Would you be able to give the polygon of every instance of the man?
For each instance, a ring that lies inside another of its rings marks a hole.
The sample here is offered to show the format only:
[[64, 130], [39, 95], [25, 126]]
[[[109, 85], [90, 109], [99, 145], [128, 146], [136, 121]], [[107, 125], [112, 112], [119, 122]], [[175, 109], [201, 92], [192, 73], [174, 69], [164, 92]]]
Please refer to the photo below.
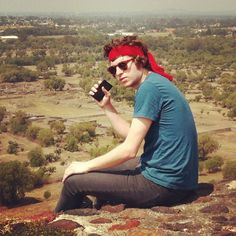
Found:
[[[121, 39], [116, 39], [104, 47], [104, 55], [111, 61], [108, 70], [119, 82], [123, 87], [136, 89], [133, 118], [130, 124], [121, 117], [112, 104], [110, 93], [103, 88], [105, 95], [103, 99], [97, 103], [104, 111], [117, 133], [123, 137], [124, 141], [114, 149], [105, 154], [85, 162], [73, 162], [65, 171], [63, 179], [64, 184], [60, 199], [55, 210], [57, 212], [80, 207], [86, 195], [93, 195], [102, 200], [123, 203], [133, 207], [151, 207], [157, 205], [169, 205], [178, 203], [190, 194], [192, 190], [196, 189], [198, 180], [198, 167], [197, 134], [192, 114], [186, 100], [177, 88], [171, 83], [172, 77], [159, 66], [145, 45], [135, 36], [128, 36]], [[143, 140], [145, 141], [143, 153], [140, 158], [135, 157]], [[92, 96], [97, 90], [97, 84], [89, 91]]]

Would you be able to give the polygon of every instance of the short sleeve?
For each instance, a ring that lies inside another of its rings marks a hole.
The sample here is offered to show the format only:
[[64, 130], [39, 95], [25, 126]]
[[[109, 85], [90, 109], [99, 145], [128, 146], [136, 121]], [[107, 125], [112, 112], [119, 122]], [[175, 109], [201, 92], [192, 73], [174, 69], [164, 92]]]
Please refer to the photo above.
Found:
[[136, 93], [135, 100], [134, 110], [134, 114], [133, 117], [136, 118], [140, 117], [147, 118], [153, 121], [157, 121], [159, 116], [160, 111], [162, 102], [161, 95], [158, 88], [153, 84], [151, 82], [145, 81], [140, 85], [140, 86]]

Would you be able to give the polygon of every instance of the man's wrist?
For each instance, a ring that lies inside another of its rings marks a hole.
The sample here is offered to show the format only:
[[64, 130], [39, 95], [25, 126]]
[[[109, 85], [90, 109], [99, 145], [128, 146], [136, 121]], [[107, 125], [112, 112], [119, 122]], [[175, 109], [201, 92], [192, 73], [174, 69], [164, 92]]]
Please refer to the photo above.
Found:
[[102, 107], [102, 108], [104, 112], [109, 111], [113, 111], [114, 109], [113, 105], [110, 103], [106, 105]]

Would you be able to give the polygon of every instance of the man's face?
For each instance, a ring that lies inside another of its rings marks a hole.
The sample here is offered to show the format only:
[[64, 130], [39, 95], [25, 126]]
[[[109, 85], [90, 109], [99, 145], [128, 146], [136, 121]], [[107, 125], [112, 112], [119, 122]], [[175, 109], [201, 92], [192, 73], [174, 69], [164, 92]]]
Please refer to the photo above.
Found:
[[110, 63], [111, 67], [114, 67], [112, 68], [115, 72], [115, 76], [118, 80], [121, 85], [125, 87], [130, 87], [135, 89], [136, 88], [140, 85], [143, 73], [142, 69], [137, 67], [133, 58], [129, 56], [121, 56]]

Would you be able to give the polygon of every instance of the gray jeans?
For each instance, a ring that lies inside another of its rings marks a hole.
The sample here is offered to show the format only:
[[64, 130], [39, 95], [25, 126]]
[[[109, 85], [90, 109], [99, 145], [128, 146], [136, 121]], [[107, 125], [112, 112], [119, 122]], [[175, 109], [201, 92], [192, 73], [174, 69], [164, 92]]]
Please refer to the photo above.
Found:
[[83, 200], [86, 195], [91, 195], [103, 200], [119, 204], [119, 203], [123, 203], [130, 207], [149, 208], [158, 205], [170, 205], [178, 203], [189, 194], [189, 191], [175, 190], [166, 188], [156, 184], [146, 178], [141, 174], [139, 166], [139, 157], [126, 162], [114, 168], [106, 169], [99, 171], [82, 174], [77, 174], [70, 176], [65, 180], [61, 194], [54, 212], [66, 211], [64, 210], [79, 208]]

